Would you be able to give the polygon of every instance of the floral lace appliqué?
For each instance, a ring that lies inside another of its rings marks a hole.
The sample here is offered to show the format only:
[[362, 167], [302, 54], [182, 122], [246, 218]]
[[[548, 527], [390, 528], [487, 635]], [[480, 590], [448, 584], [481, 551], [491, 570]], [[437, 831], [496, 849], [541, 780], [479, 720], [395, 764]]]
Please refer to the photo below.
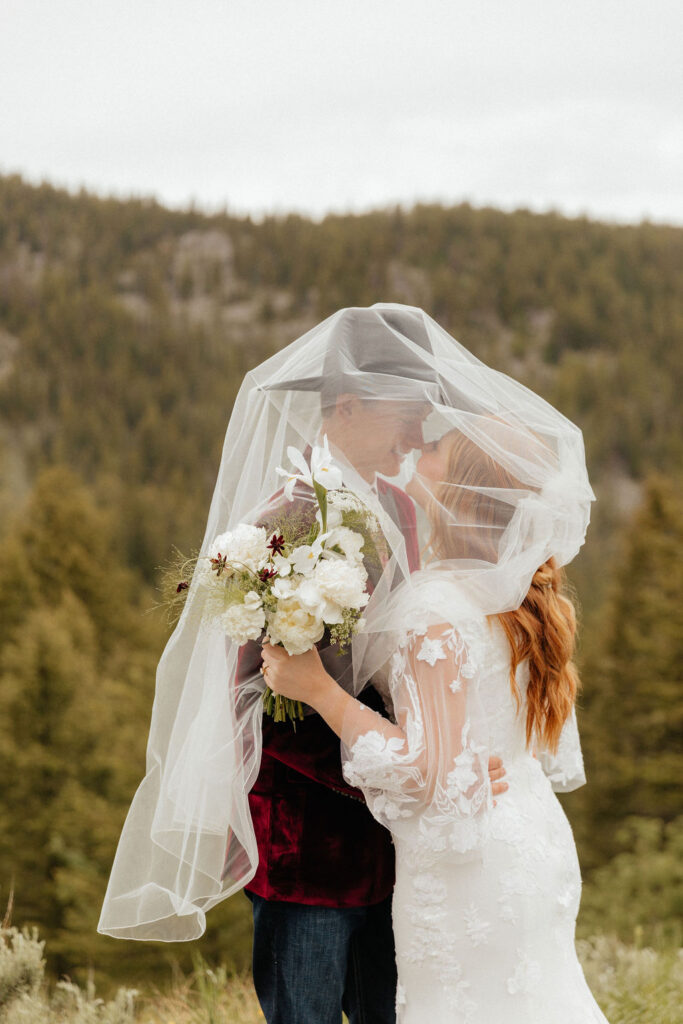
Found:
[[442, 987], [449, 1006], [465, 1024], [472, 1024], [477, 1007], [469, 992], [470, 984], [463, 976], [463, 968], [458, 958], [453, 938], [444, 931], [443, 923], [446, 913], [447, 888], [437, 876], [423, 872], [415, 876], [412, 883], [414, 898], [405, 908], [413, 929], [410, 944], [405, 953], [406, 961], [415, 964], [424, 964], [433, 974], [435, 983]]
[[483, 919], [478, 909], [474, 903], [470, 903], [469, 907], [464, 913], [467, 934], [474, 946], [478, 946], [487, 943], [491, 929], [491, 924]]
[[511, 995], [522, 994], [528, 995], [533, 993], [537, 987], [541, 979], [541, 974], [540, 965], [535, 961], [530, 959], [523, 951], [518, 949], [518, 963], [512, 976], [507, 979], [507, 987], [508, 991]]
[[501, 897], [498, 901], [499, 903], [499, 916], [502, 921], [515, 925], [518, 919], [513, 905], [507, 901], [505, 897]]
[[573, 790], [586, 782], [583, 759], [574, 710], [569, 719], [565, 722], [560, 737], [557, 751], [554, 755], [543, 749], [539, 749], [539, 760], [554, 789], [561, 792]]
[[417, 660], [424, 661], [433, 667], [437, 660], [445, 660], [446, 656], [440, 638], [432, 638], [425, 636], [422, 644], [417, 656]]
[[402, 797], [398, 793], [387, 786], [387, 766], [404, 748], [404, 741], [396, 737], [387, 738], [378, 731], [370, 730], [358, 736], [351, 750], [351, 758], [343, 762], [343, 775], [350, 785], [363, 788], [370, 811], [378, 820], [391, 821], [411, 815], [410, 798]]
[[453, 627], [446, 629], [437, 637], [429, 637], [427, 627], [406, 631], [401, 637], [401, 650], [421, 636], [422, 642], [415, 660], [426, 662], [432, 667], [439, 661], [446, 659], [447, 655], [444, 649], [444, 645], [452, 652], [454, 660], [459, 664], [459, 679], [454, 679], [450, 685], [453, 692], [457, 693], [461, 687], [462, 681], [474, 678], [478, 670], [478, 660], [474, 653], [481, 643], [481, 626], [473, 621], [459, 624], [458, 628]]

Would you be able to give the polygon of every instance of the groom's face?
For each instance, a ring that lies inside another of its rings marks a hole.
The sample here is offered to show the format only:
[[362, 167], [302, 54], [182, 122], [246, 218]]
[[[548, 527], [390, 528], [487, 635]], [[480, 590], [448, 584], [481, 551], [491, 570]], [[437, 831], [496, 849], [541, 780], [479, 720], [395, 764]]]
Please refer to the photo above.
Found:
[[341, 428], [337, 436], [346, 455], [362, 475], [369, 479], [376, 473], [391, 477], [399, 473], [402, 461], [411, 450], [421, 448], [424, 443], [422, 424], [432, 407], [424, 402], [371, 399], [361, 399], [356, 396], [343, 396], [338, 400], [336, 418]]

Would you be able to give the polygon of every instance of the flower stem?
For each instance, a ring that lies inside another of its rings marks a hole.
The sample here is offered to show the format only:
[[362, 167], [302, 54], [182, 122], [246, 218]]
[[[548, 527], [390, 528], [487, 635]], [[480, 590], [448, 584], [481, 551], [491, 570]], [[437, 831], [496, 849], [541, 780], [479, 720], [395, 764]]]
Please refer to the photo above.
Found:
[[313, 480], [313, 486], [321, 513], [322, 527], [321, 532], [323, 533], [327, 532], [327, 513], [328, 509], [327, 490], [315, 480]]
[[296, 732], [296, 722], [304, 720], [303, 704], [297, 700], [292, 700], [281, 695], [275, 695], [271, 689], [266, 687], [263, 696], [263, 705], [264, 713], [273, 718], [274, 722], [284, 722], [288, 720], [292, 723], [294, 729]]

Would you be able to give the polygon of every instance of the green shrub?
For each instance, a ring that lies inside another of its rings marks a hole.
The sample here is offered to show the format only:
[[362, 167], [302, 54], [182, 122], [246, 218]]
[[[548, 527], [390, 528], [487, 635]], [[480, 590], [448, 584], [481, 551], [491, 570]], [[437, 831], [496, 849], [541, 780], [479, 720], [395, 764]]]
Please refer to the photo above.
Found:
[[617, 831], [616, 840], [622, 849], [611, 861], [594, 871], [584, 887], [579, 920], [579, 934], [584, 937], [601, 933], [614, 933], [627, 942], [681, 945], [681, 922], [683, 918], [683, 816], [667, 824], [659, 819], [629, 817]]

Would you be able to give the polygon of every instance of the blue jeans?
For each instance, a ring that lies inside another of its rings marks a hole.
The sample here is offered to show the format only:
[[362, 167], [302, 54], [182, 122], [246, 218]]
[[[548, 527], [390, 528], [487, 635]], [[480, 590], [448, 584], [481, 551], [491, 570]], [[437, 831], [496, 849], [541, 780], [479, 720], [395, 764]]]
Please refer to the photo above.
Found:
[[270, 900], [248, 893], [252, 903], [254, 924], [253, 973], [255, 987], [267, 1024], [341, 1024], [343, 1009], [351, 1024], [395, 1024], [396, 967], [391, 915], [391, 897], [377, 905], [357, 908], [333, 908]]

